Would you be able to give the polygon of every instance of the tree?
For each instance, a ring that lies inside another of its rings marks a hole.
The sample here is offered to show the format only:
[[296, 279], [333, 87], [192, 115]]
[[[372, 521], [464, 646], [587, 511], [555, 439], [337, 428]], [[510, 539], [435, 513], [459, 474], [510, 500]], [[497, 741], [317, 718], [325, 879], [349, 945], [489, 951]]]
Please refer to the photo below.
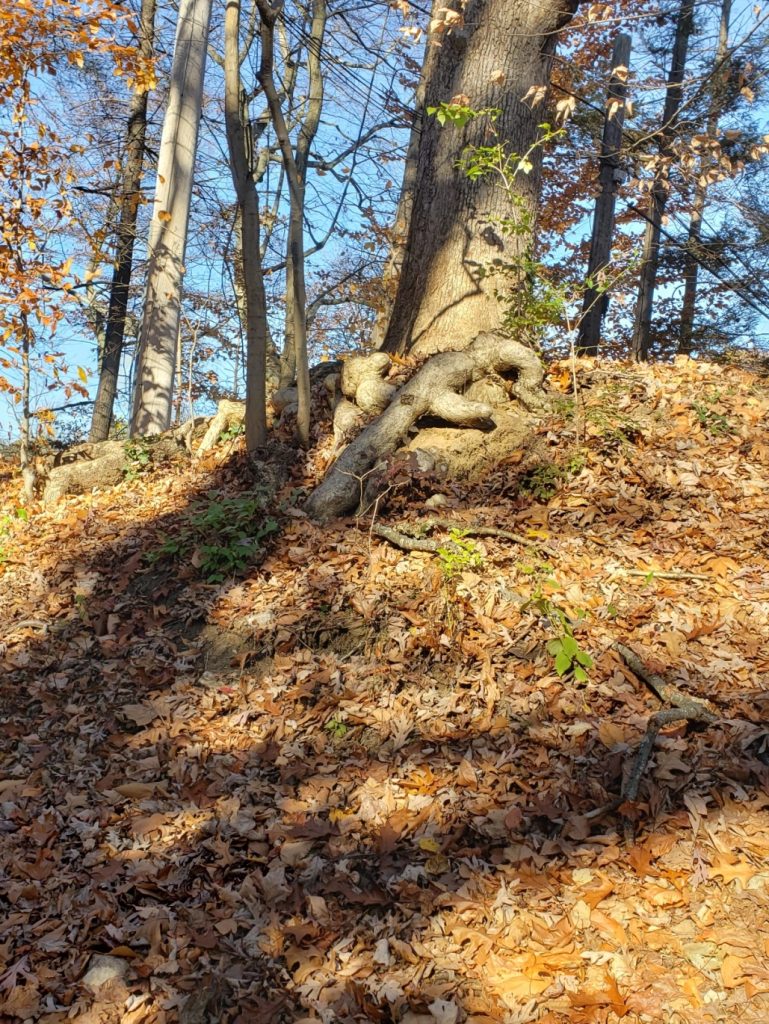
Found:
[[301, 129], [297, 146], [294, 152], [274, 73], [275, 27], [280, 8], [265, 0], [256, 0], [261, 19], [261, 59], [258, 78], [265, 95], [279, 147], [288, 184], [290, 200], [287, 251], [287, 320], [291, 326], [291, 338], [287, 337], [287, 346], [292, 343], [297, 384], [297, 437], [303, 445], [309, 444], [310, 418], [310, 384], [307, 340], [304, 226], [306, 175], [310, 146], [317, 130], [323, 101], [323, 82], [319, 62], [327, 16], [325, 0], [314, 0], [311, 39], [308, 50], [309, 82], [308, 112]]
[[[93, 411], [89, 440], [95, 442], [106, 440], [109, 434], [123, 349], [138, 211], [141, 199], [141, 189], [147, 124], [148, 88], [143, 86], [132, 94], [129, 105], [122, 173], [117, 204], [119, 208], [114, 263], [99, 369], [99, 382]], [[148, 65], [152, 62], [154, 44], [155, 0], [142, 0], [139, 23], [138, 47]]]
[[268, 337], [267, 309], [261, 259], [261, 243], [259, 199], [253, 174], [253, 147], [248, 143], [250, 122], [241, 79], [240, 68], [250, 41], [241, 50], [240, 41], [241, 6], [239, 0], [228, 0], [225, 12], [224, 41], [225, 121], [232, 178], [237, 200], [238, 231], [245, 310], [246, 345], [246, 441], [248, 450], [252, 451], [265, 443], [267, 435], [266, 410], [266, 368]]
[[609, 269], [614, 228], [616, 196], [621, 178], [620, 161], [625, 108], [626, 86], [631, 50], [631, 37], [621, 33], [616, 40], [612, 61], [612, 76], [609, 87], [601, 152], [599, 181], [600, 192], [596, 200], [588, 268], [588, 283], [583, 302], [583, 312], [579, 330], [578, 351], [585, 355], [597, 355], [604, 307], [599, 284], [606, 286], [608, 282], [598, 280]]
[[[286, 169], [289, 176], [291, 216], [296, 222], [305, 218], [307, 173], [311, 148], [318, 132], [324, 99], [324, 79], [321, 61], [328, 14], [326, 0], [313, 0], [310, 29], [307, 41], [307, 99], [294, 150], [294, 159], [297, 177], [302, 186], [299, 190], [291, 186], [290, 170]], [[293, 380], [298, 366], [303, 364], [303, 355], [298, 349], [300, 340], [295, 331], [296, 315], [295, 284], [296, 276], [293, 269], [293, 255], [291, 241], [289, 236], [286, 264], [286, 292], [285, 337], [283, 355], [281, 362], [281, 386], [287, 386]], [[304, 332], [306, 345], [307, 317], [305, 310], [304, 319]], [[301, 210], [294, 214], [293, 209], [297, 203], [301, 203]]]
[[[108, 54], [116, 73], [126, 73], [133, 82], [142, 78], [142, 55], [116, 41], [116, 23], [121, 19], [113, 4], [107, 2], [64, 9], [52, 0], [6, 6], [0, 13], [0, 277], [3, 286], [0, 304], [0, 368], [19, 374], [19, 386], [0, 375], [0, 391], [10, 392], [20, 407], [20, 461], [26, 494], [31, 498], [36, 480], [32, 452], [32, 379], [36, 364], [52, 373], [54, 386], [61, 385], [67, 398], [75, 390], [86, 395], [83, 383], [66, 381], [60, 353], [40, 352], [41, 342], [51, 339], [76, 283], [71, 258], [62, 256], [58, 243], [74, 216], [69, 195], [76, 176], [73, 157], [86, 151], [83, 145], [65, 142], [41, 111], [40, 98], [59, 67], [80, 68], [91, 54]], [[82, 382], [88, 379], [82, 367], [78, 373]]]
[[[367, 358], [346, 361], [340, 385], [347, 400], [353, 398], [362, 410], [380, 413], [343, 452], [305, 506], [310, 515], [323, 519], [366, 505], [363, 486], [373, 467], [402, 443], [409, 431], [426, 415], [460, 427], [487, 429], [496, 423], [490, 376], [518, 373], [512, 392], [526, 410], [541, 409], [542, 365], [534, 352], [518, 340], [501, 335], [502, 299], [511, 286], [511, 267], [521, 266], [532, 245], [537, 196], [537, 117], [523, 98], [545, 95], [554, 35], [578, 6], [557, 0], [521, 8], [500, 0], [477, 1], [440, 8], [432, 27], [436, 36], [425, 57], [425, 111], [436, 110], [447, 116], [423, 122], [405, 257], [384, 349]], [[519, 156], [510, 158], [517, 166], [524, 157], [532, 163], [517, 194], [510, 190], [521, 176], [505, 177], [503, 189], [485, 176], [463, 175], [457, 165], [465, 153], [486, 154], [485, 118], [473, 116], [473, 109], [493, 112], [496, 136], [490, 157], [492, 166], [509, 145]], [[389, 350], [434, 354], [400, 391], [383, 379], [390, 368]], [[464, 130], [441, 129], [439, 120], [454, 119]], [[509, 230], [511, 197], [519, 220], [516, 230]]]
[[650, 193], [645, 214], [646, 223], [639, 288], [631, 350], [634, 360], [647, 360], [649, 353], [653, 305], [660, 255], [661, 231], [669, 187], [668, 180], [672, 156], [671, 145], [676, 129], [676, 122], [683, 95], [682, 87], [687, 58], [688, 45], [694, 22], [694, 0], [682, 0], [677, 16], [669, 76], [661, 125], [659, 131], [659, 162]]
[[[429, 353], [466, 345], [478, 331], [499, 329], [501, 314], [499, 299], [524, 282], [512, 271], [531, 248], [538, 195], [540, 156], [535, 150], [530, 174], [517, 177], [519, 231], [503, 231], [499, 225], [511, 217], [507, 196], [491, 178], [471, 179], [457, 172], [457, 164], [467, 147], [480, 147], [487, 143], [485, 118], [471, 118], [461, 130], [443, 130], [434, 117], [423, 122], [411, 203], [410, 223], [400, 280], [383, 345], [384, 351]], [[556, 34], [576, 10], [578, 0], [544, 0], [535, 4], [514, 4], [504, 0], [454, 1], [437, 9], [424, 62], [424, 100], [426, 110], [454, 101], [477, 110], [498, 109], [495, 125], [500, 142], [519, 155], [528, 152], [538, 139], [538, 102], [546, 93]]]
[[157, 434], [169, 428], [171, 422], [174, 373], [179, 327], [187, 234], [193, 183], [198, 131], [201, 116], [207, 45], [211, 11], [211, 0], [182, 0], [179, 9], [168, 105], [164, 121], [148, 250], [148, 273], [139, 343], [131, 428], [131, 436]]
[[729, 79], [728, 56], [728, 40], [731, 11], [731, 0], [722, 0], [718, 40], [714, 59], [712, 88], [708, 108], [702, 157], [692, 199], [687, 247], [684, 259], [684, 289], [679, 340], [679, 354], [691, 354], [698, 280], [700, 249], [702, 241], [703, 216], [705, 210], [709, 180], [708, 175], [715, 162], [710, 148], [715, 140], [720, 116], [725, 99], [725, 87]]

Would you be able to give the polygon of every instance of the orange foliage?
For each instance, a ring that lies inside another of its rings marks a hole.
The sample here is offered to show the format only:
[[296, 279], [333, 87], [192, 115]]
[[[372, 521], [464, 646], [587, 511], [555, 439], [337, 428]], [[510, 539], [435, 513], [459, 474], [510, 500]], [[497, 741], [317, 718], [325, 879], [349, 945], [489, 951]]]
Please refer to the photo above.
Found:
[[[121, 5], [110, 0], [84, 0], [80, 4], [64, 5], [51, 0], [19, 0], [0, 9], [0, 177], [3, 189], [0, 222], [0, 369], [12, 370], [22, 361], [28, 376], [30, 347], [38, 330], [53, 334], [72, 289], [71, 262], [50, 251], [49, 238], [71, 217], [72, 209], [66, 194], [76, 177], [72, 158], [85, 151], [82, 145], [64, 143], [52, 126], [41, 119], [36, 89], [61, 66], [83, 67], [86, 54], [106, 54], [113, 63], [115, 74], [123, 76], [136, 89], [148, 89], [154, 83], [152, 67], [134, 46], [117, 41], [120, 28], [133, 29]], [[15, 393], [16, 387], [6, 377], [0, 377], [0, 390]], [[81, 384], [69, 382], [65, 390], [86, 393]], [[53, 370], [56, 380], [63, 367], [54, 360]]]

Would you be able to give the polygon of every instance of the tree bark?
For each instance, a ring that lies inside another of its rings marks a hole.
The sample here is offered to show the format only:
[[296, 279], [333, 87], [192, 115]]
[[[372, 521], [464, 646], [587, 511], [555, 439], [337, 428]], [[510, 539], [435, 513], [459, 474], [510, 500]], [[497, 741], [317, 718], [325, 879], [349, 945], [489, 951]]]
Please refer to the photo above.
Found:
[[599, 177], [600, 191], [596, 200], [588, 268], [589, 285], [585, 292], [577, 346], [578, 354], [592, 356], [597, 355], [605, 306], [604, 295], [598, 286], [599, 278], [606, 273], [610, 264], [614, 226], [616, 198], [620, 180], [619, 175], [628, 73], [631, 48], [631, 37], [621, 33], [616, 39], [612, 60], [612, 74], [608, 93], [601, 152]]
[[661, 163], [655, 176], [646, 212], [646, 223], [640, 280], [631, 350], [634, 361], [647, 361], [649, 354], [653, 304], [660, 257], [661, 227], [667, 201], [668, 187], [668, 162], [670, 158], [670, 145], [676, 129], [675, 123], [682, 98], [682, 86], [687, 57], [689, 39], [693, 29], [694, 0], [682, 0], [677, 20], [660, 135], [659, 155]]
[[[406, 154], [402, 182], [395, 219], [392, 229], [392, 241], [390, 253], [382, 274], [383, 307], [378, 313], [372, 333], [372, 347], [379, 349], [384, 343], [392, 313], [399, 281], [405, 258], [416, 189], [421, 135], [424, 128], [425, 71], [423, 67], [415, 94], [415, 107]], [[439, 0], [434, 0], [433, 9], [437, 7]]]
[[239, 234], [241, 241], [242, 270], [245, 301], [246, 349], [246, 411], [245, 424], [247, 450], [252, 452], [265, 444], [267, 436], [266, 407], [266, 365], [268, 332], [266, 300], [261, 261], [261, 246], [258, 196], [251, 168], [251, 148], [247, 143], [248, 110], [244, 100], [240, 72], [241, 62], [239, 45], [241, 0], [228, 0], [225, 11], [224, 38], [225, 120], [232, 178], [238, 204]]
[[32, 446], [31, 427], [32, 417], [30, 401], [31, 393], [31, 355], [32, 335], [26, 311], [19, 314], [22, 328], [21, 357], [22, 380], [21, 393], [21, 411], [19, 456], [25, 501], [33, 501], [37, 477]]
[[139, 341], [131, 430], [132, 436], [161, 433], [169, 427], [171, 418], [175, 355], [180, 317], [185, 255], [199, 123], [201, 115], [205, 67], [212, 0], [180, 0], [168, 105], [163, 126], [153, 214], [148, 245], [148, 276]]
[[[302, 445], [309, 445], [311, 405], [309, 365], [306, 325], [306, 301], [304, 239], [305, 180], [295, 157], [274, 76], [275, 25], [280, 8], [274, 8], [268, 0], [256, 0], [261, 18], [261, 39], [262, 49], [258, 80], [264, 92], [279, 145], [289, 187], [290, 208], [287, 249], [291, 276], [294, 346], [295, 350], [298, 406], [297, 419], [297, 438]], [[315, 0], [314, 9], [325, 4], [321, 0]]]
[[[318, 130], [324, 99], [324, 87], [321, 57], [327, 18], [327, 0], [313, 0], [312, 15], [307, 54], [308, 93], [306, 110], [297, 139], [294, 158], [298, 177], [302, 186], [301, 193], [292, 190], [289, 195], [292, 206], [296, 200], [302, 199], [301, 219], [304, 223], [304, 192], [310, 149]], [[284, 345], [280, 386], [285, 388], [293, 382], [301, 356], [297, 347], [295, 328], [296, 320], [295, 277], [293, 266], [292, 245], [288, 244], [286, 258], [286, 284]], [[305, 335], [307, 328], [307, 322], [305, 313]]]
[[[707, 198], [708, 183], [707, 174], [713, 162], [712, 156], [707, 148], [701, 162], [693, 196], [687, 245], [684, 261], [684, 290], [678, 352], [683, 355], [689, 355], [692, 349], [703, 219]], [[714, 78], [707, 119], [705, 147], [716, 136], [723, 100], [723, 84], [728, 75], [728, 39], [732, 0], [722, 0], [719, 36], [714, 63]]]
[[[489, 177], [473, 182], [456, 167], [464, 149], [487, 143], [483, 118], [473, 118], [463, 129], [440, 127], [435, 118], [427, 117], [422, 126], [410, 222], [401, 275], [383, 349], [389, 352], [429, 353], [465, 345], [480, 331], [499, 329], [502, 311], [498, 296], [511, 293], [511, 269], [530, 248], [539, 188], [539, 154], [534, 152], [534, 170], [515, 179], [521, 205], [518, 213], [525, 222], [520, 232], [504, 233], [499, 224], [512, 216], [506, 191]], [[425, 107], [434, 107], [461, 95], [472, 109], [498, 108], [500, 112], [495, 126], [508, 151], [524, 154], [535, 142], [543, 108], [532, 101], [538, 88], [540, 99], [548, 83], [552, 53], [558, 29], [569, 21], [579, 0], [540, 0], [536, 3], [517, 4], [506, 0], [450, 0], [435, 13], [443, 16], [445, 29], [429, 41], [424, 63]]]
[[[132, 273], [137, 216], [142, 194], [141, 190], [147, 120], [148, 92], [131, 93], [123, 170], [119, 202], [119, 218], [117, 230], [115, 260], [101, 354], [99, 380], [92, 416], [89, 438], [89, 442], [98, 442], [108, 439], [112, 419], [124, 342], [129, 290]], [[142, 0], [138, 44], [144, 58], [150, 60], [153, 54], [156, 1], [152, 0]]]

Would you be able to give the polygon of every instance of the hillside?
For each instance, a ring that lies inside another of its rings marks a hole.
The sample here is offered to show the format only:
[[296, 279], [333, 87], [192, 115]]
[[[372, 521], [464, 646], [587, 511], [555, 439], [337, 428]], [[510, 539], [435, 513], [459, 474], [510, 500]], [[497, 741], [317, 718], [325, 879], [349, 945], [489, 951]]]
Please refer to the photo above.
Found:
[[[279, 501], [266, 503], [265, 471], [249, 469], [234, 437], [197, 462], [146, 465], [136, 456], [118, 487], [21, 512], [19, 479], [7, 464], [0, 480], [0, 704], [4, 737], [0, 777], [0, 1020], [116, 1024], [326, 1021], [426, 1024], [560, 1024], [764, 1022], [769, 1018], [769, 554], [769, 380], [758, 371], [679, 360], [674, 367], [580, 364], [577, 399], [568, 363], [552, 368], [557, 410], [532, 440], [479, 482], [437, 486], [427, 478], [393, 488], [376, 521], [411, 525], [437, 515], [457, 527], [432, 528], [442, 552], [405, 551], [375, 534], [371, 519], [315, 526], [301, 513], [301, 499], [326, 464], [327, 438], [304, 460], [282, 459]], [[613, 645], [630, 647], [645, 674], [657, 673], [711, 719], [664, 722], [635, 800], [622, 802], [622, 785], [660, 701]]]

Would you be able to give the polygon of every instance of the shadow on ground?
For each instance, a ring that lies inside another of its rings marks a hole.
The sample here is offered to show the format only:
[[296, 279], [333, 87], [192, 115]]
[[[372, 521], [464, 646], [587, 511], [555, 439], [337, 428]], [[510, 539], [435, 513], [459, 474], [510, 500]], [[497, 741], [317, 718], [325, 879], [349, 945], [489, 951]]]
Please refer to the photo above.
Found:
[[[321, 531], [283, 508], [280, 537], [266, 540], [265, 560], [242, 581], [207, 584], [192, 563], [167, 558], [148, 566], [144, 555], [178, 532], [205, 496], [241, 493], [260, 484], [241, 457], [200, 476], [195, 490], [145, 491], [69, 501], [31, 525], [38, 551], [4, 578], [7, 615], [2, 631], [3, 760], [0, 805], [3, 846], [0, 1005], [8, 1020], [289, 1022], [305, 1018], [333, 1021], [521, 1021], [536, 1010], [551, 1022], [606, 1020], [666, 1005], [666, 950], [646, 946], [647, 965], [660, 968], [642, 1006], [631, 986], [597, 989], [584, 950], [601, 966], [627, 948], [645, 948], [645, 926], [589, 912], [632, 880], [658, 907], [695, 917], [710, 888], [692, 821], [717, 807], [723, 829], [746, 807], [763, 812], [769, 782], [760, 721], [675, 730], [663, 738], [635, 813], [640, 840], [627, 846], [617, 817], [593, 813], [617, 795], [628, 754], [654, 707], [609, 653], [599, 658], [592, 686], [581, 689], [540, 671], [533, 617], [519, 637], [494, 649], [487, 630], [510, 633], [503, 614], [476, 619], [472, 599], [444, 587], [425, 561], [420, 583], [398, 569], [403, 559], [347, 524]], [[94, 953], [128, 965], [116, 991], [91, 994], [80, 984]], [[756, 694], [734, 694], [733, 707], [749, 712]], [[273, 605], [254, 606], [255, 594], [272, 595]]]

